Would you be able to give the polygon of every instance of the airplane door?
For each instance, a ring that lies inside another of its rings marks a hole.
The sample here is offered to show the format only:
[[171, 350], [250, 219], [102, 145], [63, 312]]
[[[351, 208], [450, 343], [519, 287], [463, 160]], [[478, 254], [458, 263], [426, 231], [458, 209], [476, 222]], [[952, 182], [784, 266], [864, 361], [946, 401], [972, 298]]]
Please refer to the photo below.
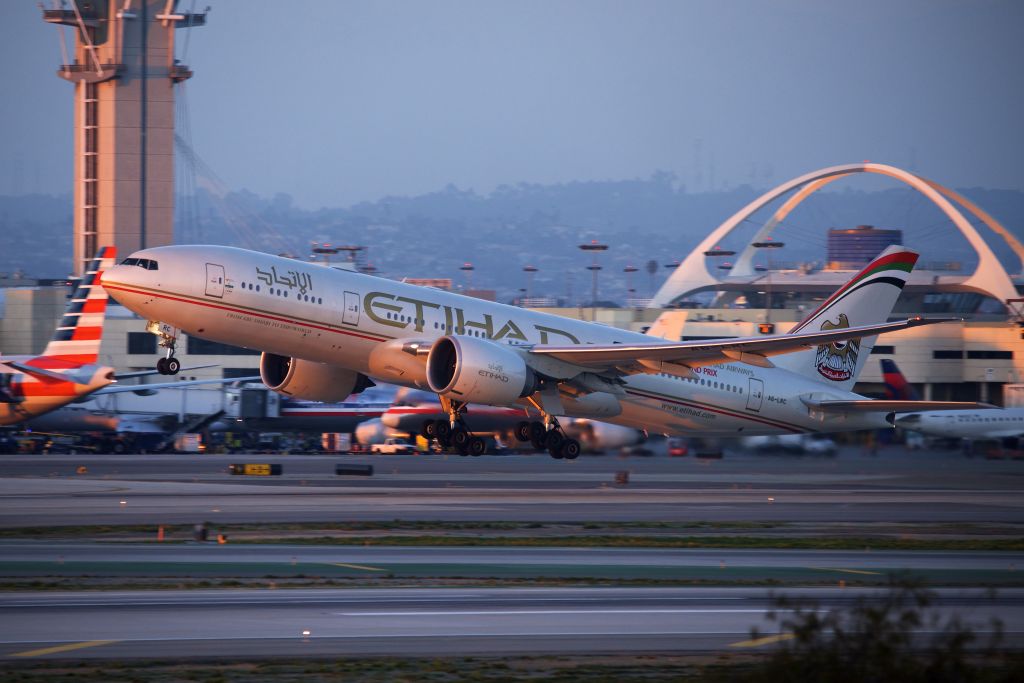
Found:
[[224, 293], [225, 270], [222, 265], [206, 263], [206, 279], [205, 294], [211, 297], [222, 298]]
[[755, 412], [759, 412], [761, 408], [763, 399], [763, 381], [755, 378], [749, 378], [749, 388], [746, 409]]
[[344, 298], [343, 321], [346, 324], [355, 325], [359, 325], [359, 295], [354, 292], [344, 291]]

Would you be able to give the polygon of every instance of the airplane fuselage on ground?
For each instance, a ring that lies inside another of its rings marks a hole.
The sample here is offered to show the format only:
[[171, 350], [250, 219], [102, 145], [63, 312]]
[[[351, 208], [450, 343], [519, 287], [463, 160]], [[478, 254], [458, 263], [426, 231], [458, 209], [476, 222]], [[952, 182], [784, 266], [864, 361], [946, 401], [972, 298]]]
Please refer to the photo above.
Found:
[[[102, 283], [111, 295], [137, 313], [206, 339], [351, 369], [392, 383], [424, 389], [427, 381], [416, 369], [422, 365], [409, 343], [429, 342], [446, 335], [478, 337], [498, 344], [519, 345], [649, 344], [658, 341], [646, 335], [356, 273], [229, 247], [182, 246], [147, 249], [132, 256], [158, 261], [158, 270], [119, 265], [105, 273]], [[864, 398], [788, 371], [738, 362], [695, 368], [688, 379], [663, 373], [625, 376], [625, 393], [616, 400], [565, 400], [566, 415], [593, 418], [660, 433], [715, 435], [742, 435], [856, 430], [889, 426], [882, 413], [828, 414], [809, 411], [800, 398], [855, 399]]]
[[997, 439], [1023, 436], [1024, 432], [1024, 407], [1003, 409], [970, 411], [966, 410], [913, 413], [896, 419], [896, 424], [907, 429], [934, 436], [974, 439]]

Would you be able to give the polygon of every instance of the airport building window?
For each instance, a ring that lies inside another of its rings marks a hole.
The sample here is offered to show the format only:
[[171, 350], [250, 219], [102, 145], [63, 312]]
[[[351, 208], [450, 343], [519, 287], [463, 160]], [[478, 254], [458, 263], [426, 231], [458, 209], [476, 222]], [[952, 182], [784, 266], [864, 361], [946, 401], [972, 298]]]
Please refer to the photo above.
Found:
[[222, 368], [222, 377], [226, 379], [253, 376], [259, 373], [257, 370], [250, 368]]
[[871, 354], [873, 355], [877, 354], [886, 355], [890, 355], [894, 354], [894, 346], [890, 345], [877, 345], [872, 349]]
[[151, 355], [157, 353], [157, 336], [147, 332], [129, 332], [127, 336], [127, 350], [128, 354], [144, 354]]
[[1013, 360], [1013, 351], [991, 350], [969, 350], [967, 353], [967, 359], [998, 359]]
[[217, 342], [213, 342], [196, 337], [189, 336], [187, 340], [187, 354], [210, 355], [260, 355], [259, 351], [252, 350]]
[[960, 350], [933, 350], [933, 359], [963, 359], [963, 352]]

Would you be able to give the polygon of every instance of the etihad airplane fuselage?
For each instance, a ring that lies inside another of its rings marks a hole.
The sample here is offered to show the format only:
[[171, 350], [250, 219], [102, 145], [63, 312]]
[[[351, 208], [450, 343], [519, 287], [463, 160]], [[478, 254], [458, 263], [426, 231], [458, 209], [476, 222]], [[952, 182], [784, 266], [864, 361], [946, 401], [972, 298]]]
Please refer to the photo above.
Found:
[[[214, 246], [173, 246], [142, 250], [132, 256], [156, 262], [156, 269], [121, 264], [105, 272], [102, 283], [111, 296], [138, 314], [206, 339], [353, 370], [377, 379], [421, 389], [427, 388], [424, 378], [416, 373], [416, 363], [422, 365], [410, 343], [429, 342], [446, 335], [477, 337], [497, 344], [527, 347], [531, 345], [644, 344], [661, 341], [642, 334], [361, 274], [235, 248]], [[882, 413], [832, 414], [810, 410], [800, 399], [860, 399], [864, 398], [784, 369], [734, 362], [695, 368], [688, 379], [668, 374], [636, 374], [624, 377], [624, 394], [612, 400], [566, 400], [565, 415], [593, 418], [658, 433], [726, 436], [868, 429], [890, 426]]]

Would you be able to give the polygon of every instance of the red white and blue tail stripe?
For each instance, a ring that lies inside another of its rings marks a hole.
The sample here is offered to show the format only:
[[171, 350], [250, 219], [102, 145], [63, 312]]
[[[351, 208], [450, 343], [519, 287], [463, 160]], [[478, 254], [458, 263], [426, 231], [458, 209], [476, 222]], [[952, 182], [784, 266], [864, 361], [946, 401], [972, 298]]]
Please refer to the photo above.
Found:
[[63, 317], [42, 356], [75, 363], [95, 363], [98, 359], [108, 298], [107, 294], [100, 284], [100, 273], [114, 265], [116, 257], [115, 246], [102, 247], [90, 262], [76, 290], [68, 303]]

